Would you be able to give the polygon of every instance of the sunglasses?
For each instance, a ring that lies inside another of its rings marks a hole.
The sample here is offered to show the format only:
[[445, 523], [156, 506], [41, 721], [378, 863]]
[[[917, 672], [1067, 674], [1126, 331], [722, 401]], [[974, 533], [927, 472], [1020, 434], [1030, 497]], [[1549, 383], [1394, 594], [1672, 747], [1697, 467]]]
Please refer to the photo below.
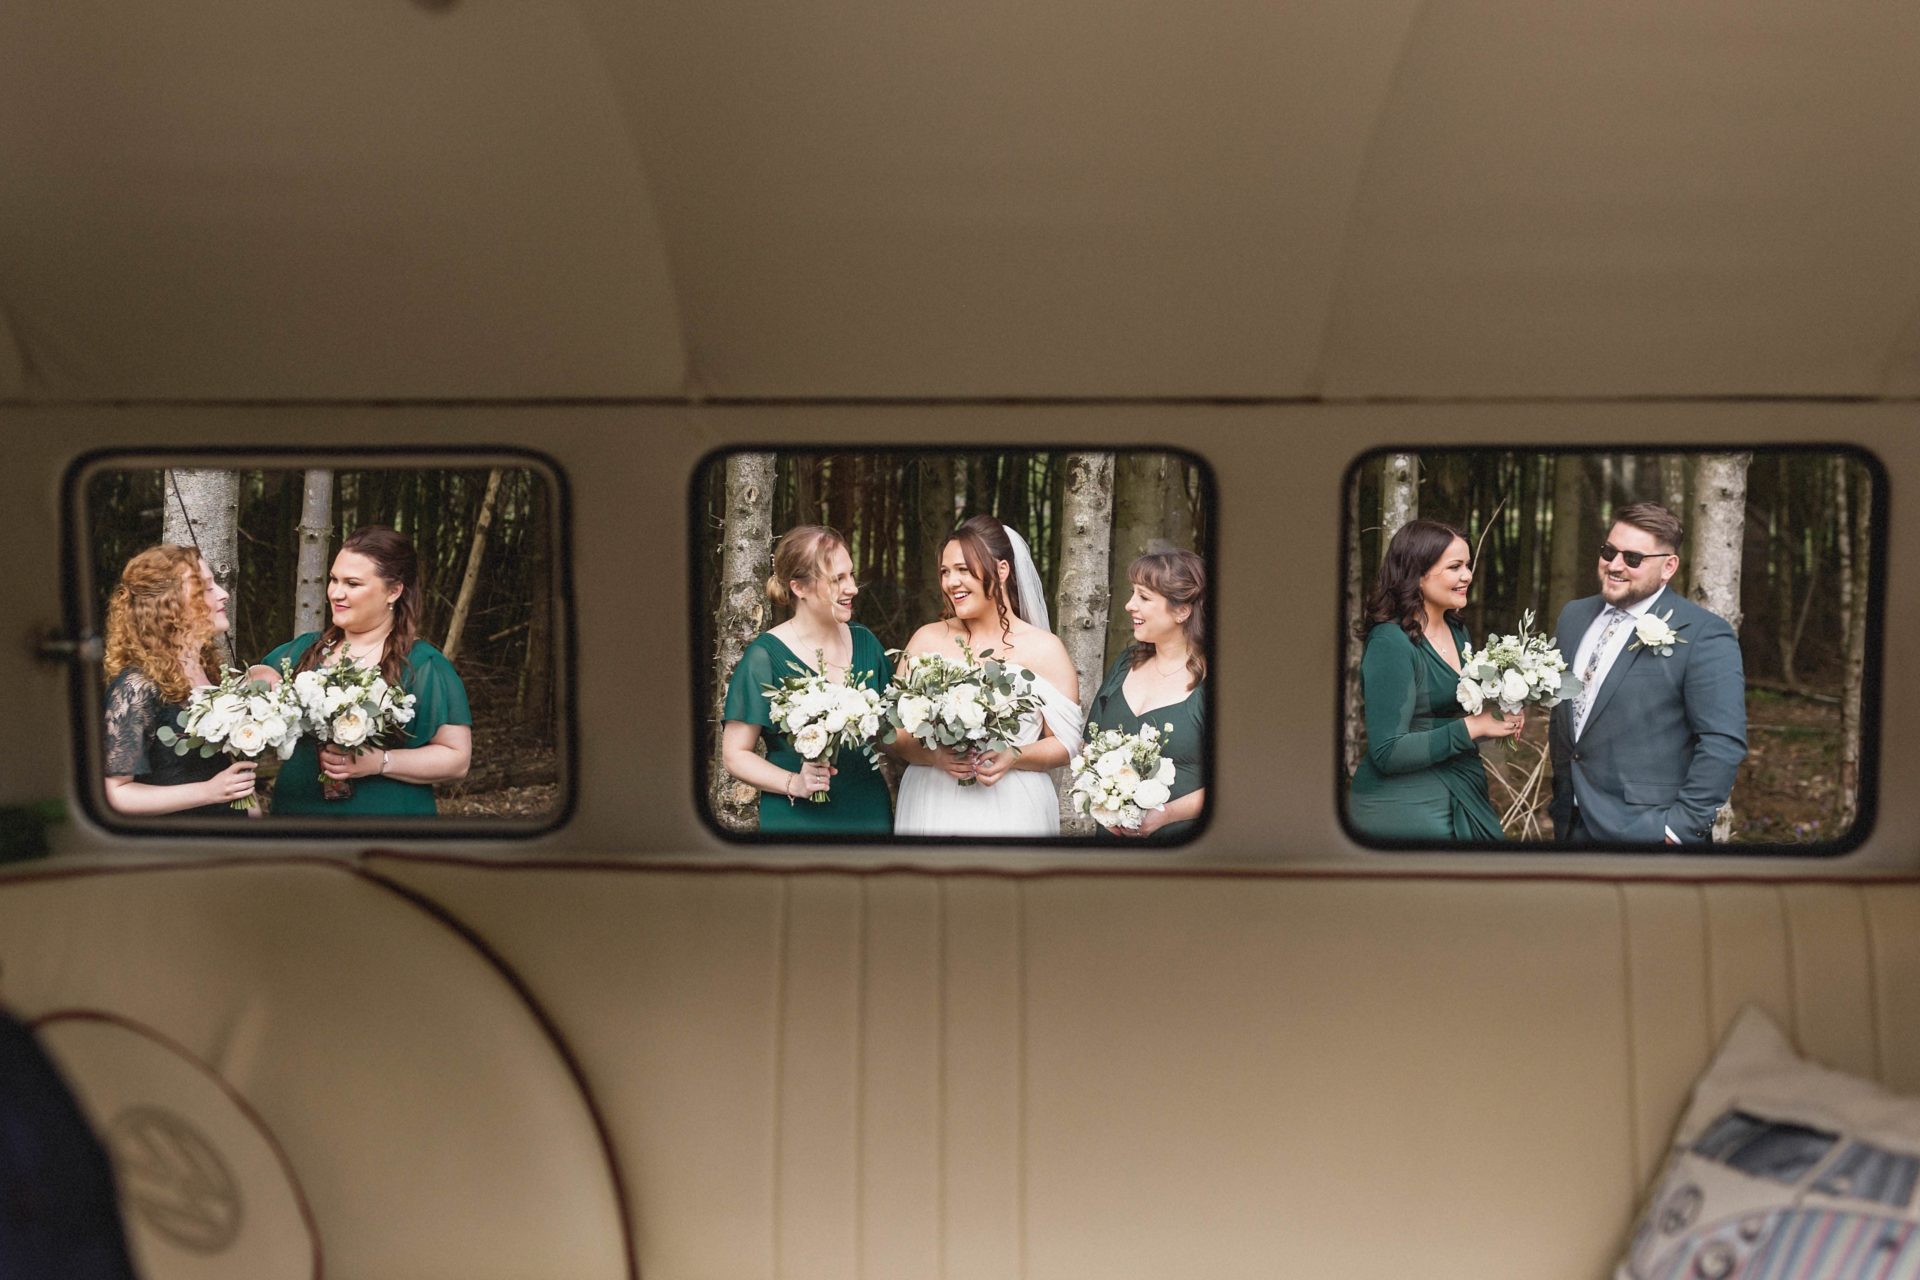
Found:
[[1603, 543], [1600, 549], [1600, 563], [1609, 565], [1617, 555], [1622, 558], [1629, 569], [1638, 569], [1645, 559], [1676, 555], [1678, 553], [1652, 553], [1628, 551], [1616, 548], [1610, 543]]

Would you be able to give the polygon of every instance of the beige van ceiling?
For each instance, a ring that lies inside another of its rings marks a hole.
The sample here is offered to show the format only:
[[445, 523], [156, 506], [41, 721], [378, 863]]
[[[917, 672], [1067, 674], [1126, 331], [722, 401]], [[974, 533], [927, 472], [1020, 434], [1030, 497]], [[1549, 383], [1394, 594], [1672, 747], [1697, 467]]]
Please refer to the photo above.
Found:
[[265, 0], [125, 5], [69, 0], [0, 5], [0, 398], [867, 397], [1874, 396], [1920, 394], [1920, 7], [1901, 0], [1828, 5], [1772, 0], [1432, 0], [983, 0], [943, 5], [904, 0]]

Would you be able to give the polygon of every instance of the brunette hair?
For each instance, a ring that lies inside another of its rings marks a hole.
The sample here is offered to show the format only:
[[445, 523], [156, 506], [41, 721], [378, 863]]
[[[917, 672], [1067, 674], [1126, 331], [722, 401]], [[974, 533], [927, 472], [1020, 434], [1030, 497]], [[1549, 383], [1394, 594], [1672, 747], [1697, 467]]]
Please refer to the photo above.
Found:
[[[1363, 637], [1378, 623], [1393, 622], [1400, 626], [1417, 646], [1424, 631], [1426, 615], [1419, 584], [1421, 578], [1438, 562], [1456, 537], [1471, 544], [1464, 532], [1445, 522], [1416, 518], [1406, 523], [1391, 539], [1381, 564], [1375, 588], [1367, 601], [1357, 633]], [[1460, 621], [1461, 610], [1447, 610], [1444, 615], [1451, 620]]]
[[[389, 527], [365, 525], [345, 537], [339, 552], [354, 552], [372, 561], [376, 575], [384, 582], [401, 586], [401, 594], [392, 604], [393, 623], [383, 647], [380, 663], [381, 676], [391, 685], [403, 686], [408, 657], [419, 634], [422, 601], [419, 585], [419, 559], [410, 538]], [[319, 667], [345, 639], [343, 628], [329, 621], [318, 642], [310, 646], [294, 669], [298, 672]]]
[[790, 585], [794, 580], [811, 584], [825, 577], [829, 557], [834, 551], [849, 549], [845, 539], [837, 530], [821, 525], [803, 525], [794, 527], [781, 537], [773, 552], [773, 570], [765, 585], [765, 593], [776, 605], [787, 607], [795, 605]]
[[[994, 604], [1004, 643], [1010, 640], [1011, 615], [1020, 616], [1022, 606], [1013, 572], [1014, 553], [1004, 525], [997, 518], [983, 514], [967, 518], [942, 544], [957, 543], [970, 572], [980, 581], [988, 599]], [[1005, 562], [1009, 567], [1009, 574], [1003, 583], [994, 562]], [[953, 617], [951, 601], [943, 596], [942, 618]]]
[[1674, 554], [1680, 551], [1684, 534], [1684, 526], [1678, 517], [1664, 505], [1654, 502], [1640, 502], [1616, 511], [1614, 518], [1615, 523], [1625, 523], [1646, 533], [1664, 543]]
[[146, 674], [169, 703], [183, 702], [192, 693], [182, 656], [196, 651], [203, 669], [210, 674], [220, 667], [212, 620], [199, 574], [202, 557], [194, 548], [163, 544], [139, 552], [127, 562], [108, 601], [104, 663], [105, 677], [109, 680], [129, 666]]
[[[1128, 582], [1152, 591], [1165, 599], [1170, 607], [1186, 607], [1190, 610], [1185, 621], [1179, 624], [1188, 648], [1186, 667], [1191, 676], [1189, 689], [1205, 678], [1207, 670], [1205, 654], [1205, 602], [1207, 590], [1207, 575], [1203, 558], [1183, 548], [1146, 553], [1135, 559], [1128, 568]], [[1137, 669], [1155, 656], [1156, 645], [1136, 641], [1131, 648], [1130, 669]]]

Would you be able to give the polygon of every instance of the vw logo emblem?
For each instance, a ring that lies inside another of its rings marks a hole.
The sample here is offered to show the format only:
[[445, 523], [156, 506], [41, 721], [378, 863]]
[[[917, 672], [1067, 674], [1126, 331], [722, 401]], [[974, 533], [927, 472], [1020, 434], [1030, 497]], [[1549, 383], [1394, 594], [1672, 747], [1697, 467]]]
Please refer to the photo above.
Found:
[[217, 1151], [197, 1129], [172, 1111], [152, 1106], [136, 1106], [121, 1112], [108, 1126], [107, 1137], [121, 1185], [121, 1196], [130, 1209], [162, 1237], [186, 1250], [200, 1254], [216, 1254], [228, 1248], [238, 1236], [242, 1215], [241, 1197], [233, 1175]]

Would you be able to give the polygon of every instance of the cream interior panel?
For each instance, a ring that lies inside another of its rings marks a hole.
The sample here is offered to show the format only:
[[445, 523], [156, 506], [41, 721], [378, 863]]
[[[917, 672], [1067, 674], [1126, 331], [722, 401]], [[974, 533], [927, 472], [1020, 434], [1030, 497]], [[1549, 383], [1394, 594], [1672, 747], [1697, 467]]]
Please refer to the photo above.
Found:
[[1728, 884], [1709, 887], [1703, 898], [1709, 965], [1709, 1025], [1716, 1045], [1743, 1005], [1756, 1003], [1772, 1015], [1789, 1036], [1797, 1039], [1799, 1010], [1796, 1004], [1792, 946], [1784, 903], [1778, 889], [1773, 886]]
[[[57, 878], [0, 878], [0, 1000], [25, 1019], [74, 1010], [113, 1017], [193, 1057], [250, 1107], [286, 1156], [290, 1176], [312, 1211], [327, 1276], [352, 1280], [511, 1280], [547, 1275], [613, 1280], [627, 1275], [626, 1251], [610, 1165], [588, 1108], [553, 1045], [506, 982], [467, 942], [424, 911], [343, 867], [279, 863], [78, 874]], [[132, 1097], [138, 1081], [117, 1079], [111, 1096]], [[222, 1132], [216, 1121], [187, 1117], [208, 1134]]]
[[[780, 878], [658, 874], [639, 877], [530, 868], [514, 870], [377, 861], [380, 873], [426, 892], [484, 937], [524, 979], [577, 1057], [587, 1085], [611, 1128], [646, 1277], [763, 1277], [776, 1274], [775, 1154], [782, 1142], [777, 1098], [785, 888]], [[838, 954], [845, 944], [830, 930], [817, 936]], [[816, 977], [835, 962], [828, 956], [807, 971]], [[823, 1198], [813, 1206], [831, 1213], [834, 1202]], [[855, 1133], [841, 1139], [859, 1150]]]
[[784, 881], [784, 937], [780, 963], [775, 1166], [776, 1177], [774, 1274], [799, 1280], [833, 1280], [858, 1273], [862, 1251], [861, 1235], [863, 1147], [861, 1141], [863, 1014], [861, 978], [865, 963], [864, 903], [855, 877], [818, 877]]
[[1873, 1002], [1873, 975], [1864, 916], [1866, 904], [1858, 887], [1809, 884], [1782, 887], [1781, 892], [1790, 932], [1797, 1046], [1805, 1053], [1834, 1068], [1871, 1079], [1879, 1076], [1879, 1030]]
[[1628, 884], [1618, 888], [1626, 953], [1626, 983], [1630, 1004], [1635, 1157], [1641, 1186], [1657, 1171], [1700, 1066], [1710, 1058], [1716, 1043], [1710, 1012], [1710, 960], [1705, 933], [1705, 890], [1697, 886]]
[[1023, 894], [1020, 882], [986, 877], [956, 877], [939, 880], [942, 903], [943, 1106], [942, 1110], [944, 1274], [950, 1280], [992, 1280], [1020, 1273], [1023, 1265], [1025, 1081]]
[[1882, 1061], [1879, 1076], [1889, 1087], [1910, 1094], [1920, 1093], [1920, 891], [1910, 887], [1865, 895], [1866, 930], [1873, 962], [1871, 991], [1878, 1016]]
[[[1030, 1236], [1035, 1275], [1262, 1274], [1280, 1257], [1316, 1274], [1395, 1277], [1417, 1256], [1430, 1275], [1591, 1274], [1610, 1251], [1633, 1194], [1617, 908], [1610, 893], [1515, 884], [1140, 881], [1035, 884], [1028, 907]], [[1165, 1231], [1167, 1222], [1198, 1224], [1193, 1233]]]

